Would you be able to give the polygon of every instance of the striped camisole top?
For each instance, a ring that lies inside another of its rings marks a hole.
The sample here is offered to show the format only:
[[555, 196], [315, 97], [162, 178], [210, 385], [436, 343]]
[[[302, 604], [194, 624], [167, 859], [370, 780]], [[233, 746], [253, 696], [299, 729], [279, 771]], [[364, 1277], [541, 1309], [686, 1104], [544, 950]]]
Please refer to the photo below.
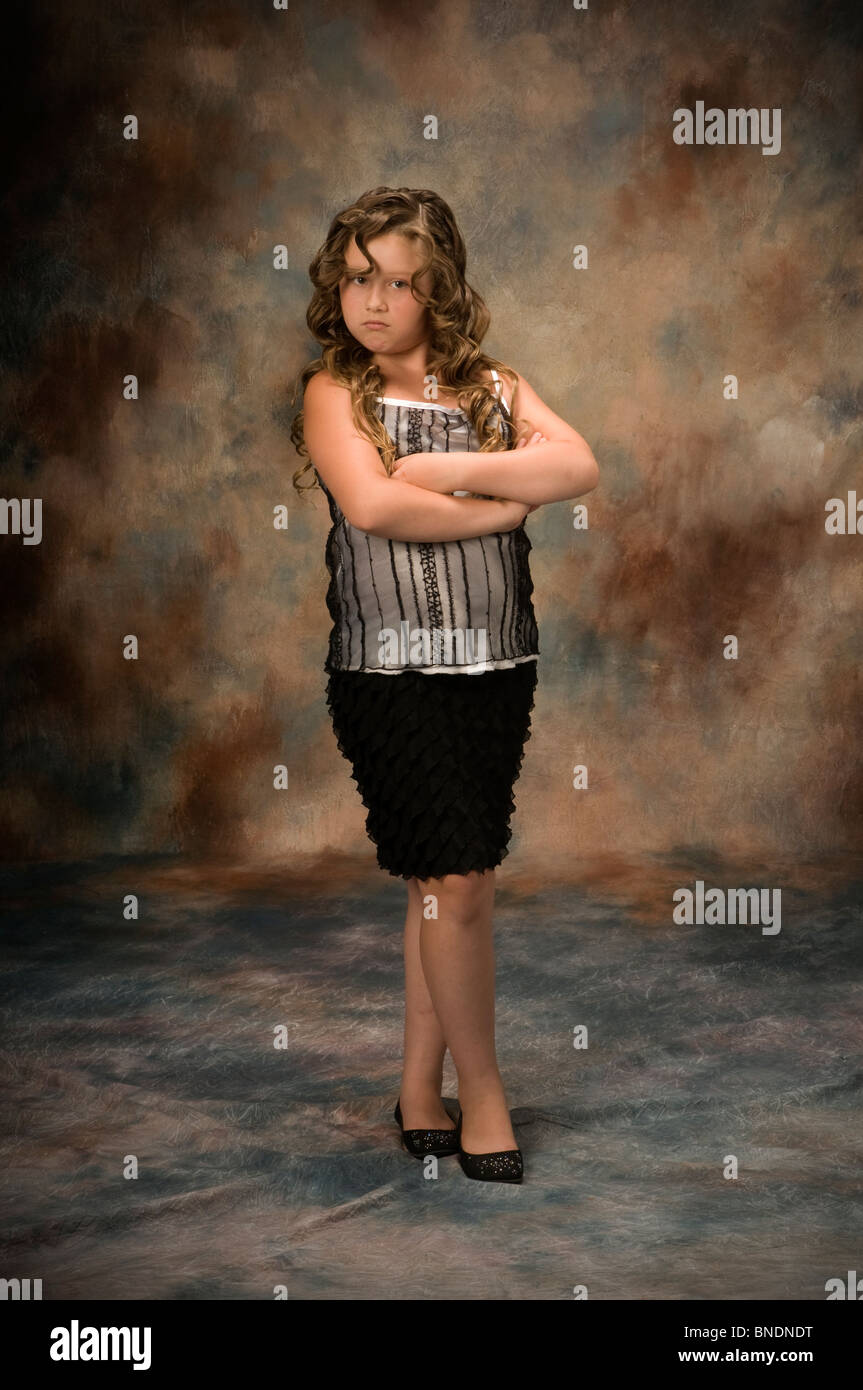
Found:
[[[532, 547], [523, 523], [511, 531], [446, 542], [409, 542], [373, 536], [349, 523], [316, 469], [315, 473], [328, 502], [332, 523], [324, 552], [329, 576], [327, 606], [333, 623], [324, 670], [392, 674], [414, 669], [424, 673], [477, 674], [537, 659], [539, 648], [528, 556]], [[400, 458], [418, 452], [479, 450], [479, 439], [463, 409], [378, 396], [377, 409]], [[493, 372], [506, 441], [513, 438], [510, 413], [502, 397], [500, 376]]]

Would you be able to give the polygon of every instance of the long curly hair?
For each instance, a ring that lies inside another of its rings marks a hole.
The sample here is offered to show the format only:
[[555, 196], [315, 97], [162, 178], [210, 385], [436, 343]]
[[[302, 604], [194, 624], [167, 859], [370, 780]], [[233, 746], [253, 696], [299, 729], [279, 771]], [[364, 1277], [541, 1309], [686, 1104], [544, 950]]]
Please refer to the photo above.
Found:
[[[370, 352], [350, 334], [344, 322], [338, 289], [347, 268], [346, 249], [352, 237], [372, 266], [366, 243], [369, 239], [393, 231], [419, 241], [427, 259], [411, 278], [411, 292], [428, 310], [430, 332], [426, 373], [434, 377], [439, 388], [457, 392], [459, 405], [468, 416], [480, 442], [481, 453], [514, 448], [528, 422], [515, 419], [517, 378], [504, 364], [482, 352], [479, 346], [489, 327], [490, 315], [483, 298], [466, 282], [466, 247], [449, 205], [431, 190], [380, 186], [369, 190], [333, 218], [325, 241], [308, 268], [314, 290], [306, 315], [308, 328], [321, 347], [320, 356], [307, 364], [297, 378], [291, 405], [315, 373], [326, 368], [337, 383], [350, 389], [353, 421], [358, 432], [375, 444], [388, 475], [396, 465], [395, 447], [376, 411], [376, 396], [384, 394], [383, 377]], [[302, 494], [319, 486], [305, 442], [302, 408], [294, 417], [289, 435], [299, 455], [308, 461], [292, 475], [295, 489]], [[511, 424], [502, 418], [495, 395], [481, 378], [492, 367], [509, 383]], [[418, 291], [415, 281], [426, 269], [432, 273], [432, 286], [428, 298]], [[302, 478], [311, 469], [312, 481], [303, 485]]]

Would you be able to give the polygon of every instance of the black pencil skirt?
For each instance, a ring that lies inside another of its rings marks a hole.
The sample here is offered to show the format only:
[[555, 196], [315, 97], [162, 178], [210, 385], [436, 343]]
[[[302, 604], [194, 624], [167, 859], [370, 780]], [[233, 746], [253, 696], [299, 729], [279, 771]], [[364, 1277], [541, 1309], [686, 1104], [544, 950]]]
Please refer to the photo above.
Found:
[[510, 819], [514, 811], [513, 786], [520, 773], [537, 683], [537, 662], [533, 660], [479, 674], [429, 673], [408, 669], [395, 675], [331, 670], [325, 694], [339, 748], [349, 762], [367, 813], [365, 829], [376, 847], [379, 866], [395, 877], [423, 879], [496, 867], [509, 852]]

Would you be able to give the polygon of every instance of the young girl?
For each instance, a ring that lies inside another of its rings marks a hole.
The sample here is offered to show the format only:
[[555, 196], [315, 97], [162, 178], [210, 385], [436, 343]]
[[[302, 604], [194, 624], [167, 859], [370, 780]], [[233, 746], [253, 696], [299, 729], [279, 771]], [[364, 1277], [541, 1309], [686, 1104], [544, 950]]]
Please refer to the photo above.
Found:
[[[490, 320], [484, 301], [465, 281], [465, 246], [449, 205], [431, 191], [377, 187], [336, 216], [309, 270], [314, 289], [306, 320], [322, 354], [302, 371], [303, 405], [290, 437], [308, 461], [293, 477], [297, 490], [307, 469], [328, 498], [332, 524], [326, 546], [332, 626], [327, 661], [327, 701], [340, 750], [352, 765], [381, 869], [406, 880], [404, 1066], [396, 1118], [405, 1147], [414, 1155], [458, 1153], [464, 1174], [480, 1180], [522, 1182], [523, 1172], [496, 1057], [492, 917], [496, 867], [508, 852], [513, 789], [530, 729], [539, 651], [524, 519], [537, 505], [580, 496], [597, 485], [598, 467], [585, 440], [546, 406], [522, 377], [480, 350]], [[440, 1096], [446, 1048], [458, 1074], [459, 1117], [455, 1125]]]

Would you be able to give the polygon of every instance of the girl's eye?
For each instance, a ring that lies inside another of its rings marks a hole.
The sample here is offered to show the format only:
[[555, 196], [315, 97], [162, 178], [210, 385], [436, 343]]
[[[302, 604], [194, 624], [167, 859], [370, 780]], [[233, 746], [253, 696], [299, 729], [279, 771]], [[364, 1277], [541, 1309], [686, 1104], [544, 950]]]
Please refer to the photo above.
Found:
[[[357, 283], [366, 279], [367, 277], [363, 275], [358, 275], [351, 278], [351, 283]], [[406, 281], [397, 279], [389, 283], [397, 285], [407, 286], [408, 282]]]

